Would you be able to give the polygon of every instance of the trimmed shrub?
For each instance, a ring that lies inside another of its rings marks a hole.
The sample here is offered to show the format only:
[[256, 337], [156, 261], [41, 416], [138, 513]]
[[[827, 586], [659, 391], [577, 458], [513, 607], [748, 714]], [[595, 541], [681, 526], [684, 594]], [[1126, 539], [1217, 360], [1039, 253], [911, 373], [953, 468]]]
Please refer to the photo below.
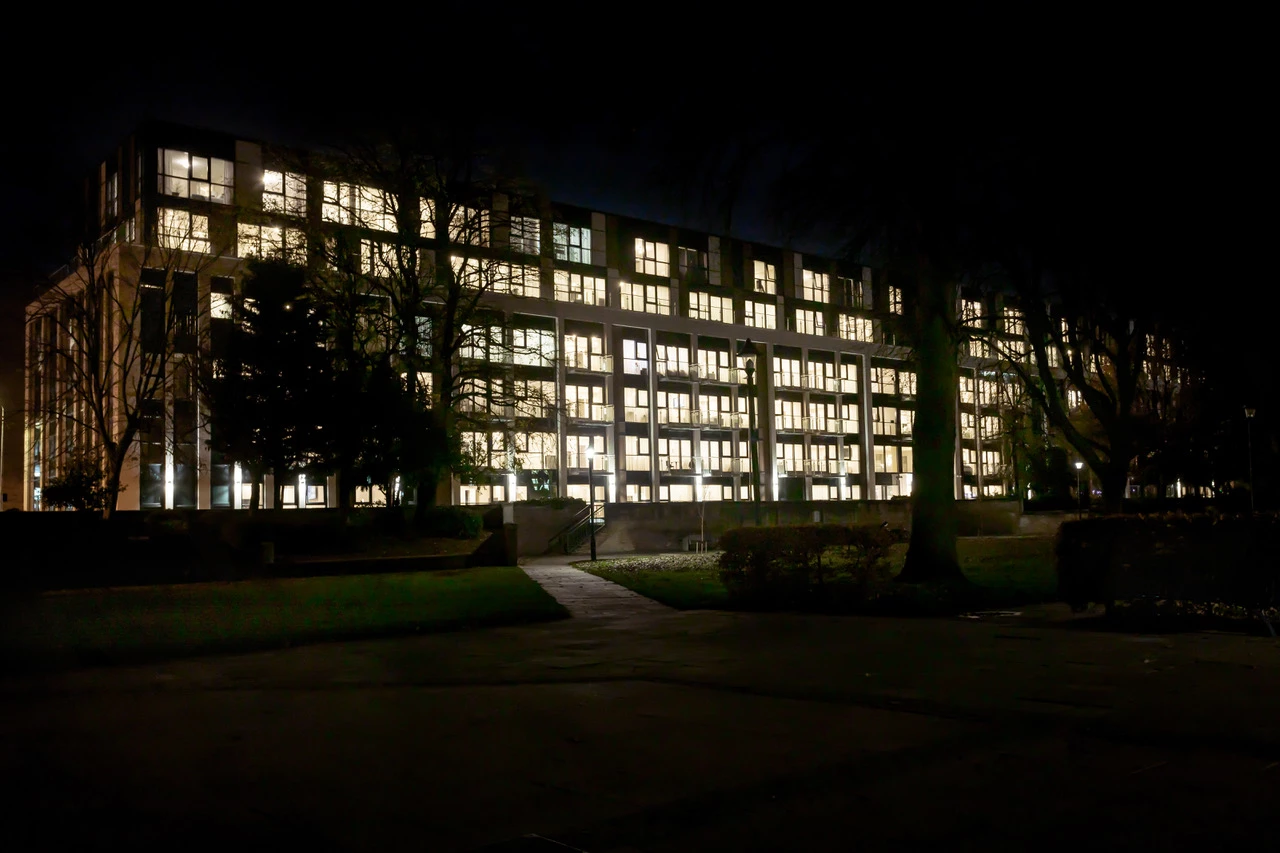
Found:
[[719, 562], [721, 580], [733, 602], [741, 606], [759, 609], [855, 610], [875, 597], [887, 577], [889, 547], [902, 539], [900, 532], [876, 525], [847, 526], [832, 524], [807, 525], [740, 528], [724, 532], [718, 544], [724, 550]]
[[516, 505], [534, 507], [541, 507], [558, 510], [563, 509], [569, 509], [580, 510], [586, 507], [587, 502], [580, 498], [572, 497], [555, 497], [551, 498], [537, 498], [518, 501]]
[[1092, 603], [1101, 603], [1110, 610], [1118, 601], [1174, 601], [1204, 603], [1216, 602], [1256, 610], [1280, 605], [1280, 515], [1272, 513], [1249, 515], [1186, 514], [1119, 516], [1063, 522], [1054, 545], [1060, 596], [1076, 611], [1082, 610]]
[[461, 507], [449, 506], [441, 506], [427, 509], [423, 518], [415, 523], [415, 530], [421, 535], [429, 537], [473, 539], [480, 535], [483, 523], [481, 517]]

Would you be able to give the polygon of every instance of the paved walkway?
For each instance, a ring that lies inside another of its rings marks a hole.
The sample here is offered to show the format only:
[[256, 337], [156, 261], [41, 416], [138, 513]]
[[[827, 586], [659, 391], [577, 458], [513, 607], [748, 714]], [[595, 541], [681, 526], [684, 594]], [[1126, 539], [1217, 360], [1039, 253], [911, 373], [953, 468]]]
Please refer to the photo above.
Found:
[[560, 603], [568, 609], [573, 617], [582, 619], [635, 620], [675, 613], [673, 609], [631, 591], [620, 585], [575, 568], [569, 563], [583, 560], [581, 556], [570, 555], [534, 558], [521, 561], [521, 568]]

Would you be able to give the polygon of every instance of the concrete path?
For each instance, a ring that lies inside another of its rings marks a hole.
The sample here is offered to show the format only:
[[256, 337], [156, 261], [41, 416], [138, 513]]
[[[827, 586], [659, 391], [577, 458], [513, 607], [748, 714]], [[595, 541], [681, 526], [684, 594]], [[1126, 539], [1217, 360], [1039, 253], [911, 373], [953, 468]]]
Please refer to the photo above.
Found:
[[574, 618], [635, 621], [675, 613], [673, 609], [631, 591], [620, 585], [580, 570], [569, 564], [585, 558], [575, 555], [534, 558], [521, 563], [521, 568], [569, 611]]

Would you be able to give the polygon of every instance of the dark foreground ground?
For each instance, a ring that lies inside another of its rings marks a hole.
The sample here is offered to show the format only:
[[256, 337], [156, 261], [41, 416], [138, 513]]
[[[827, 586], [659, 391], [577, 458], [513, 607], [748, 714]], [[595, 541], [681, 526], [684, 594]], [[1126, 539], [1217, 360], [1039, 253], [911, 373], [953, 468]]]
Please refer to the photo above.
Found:
[[1212, 635], [1145, 637], [1029, 626], [1010, 616], [981, 621], [883, 619], [661, 611], [654, 606], [637, 614], [396, 640], [333, 644], [250, 655], [6, 680], [0, 684], [0, 770], [7, 782], [2, 823], [5, 850], [564, 850], [520, 838], [532, 832], [589, 851], [825, 850], [1274, 849], [1280, 805], [1280, 648], [1270, 639]]

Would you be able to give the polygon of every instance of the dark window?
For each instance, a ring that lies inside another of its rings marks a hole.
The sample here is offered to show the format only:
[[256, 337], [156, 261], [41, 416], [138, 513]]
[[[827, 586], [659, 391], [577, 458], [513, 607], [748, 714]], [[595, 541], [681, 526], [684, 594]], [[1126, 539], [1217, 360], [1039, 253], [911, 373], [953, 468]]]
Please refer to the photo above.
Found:
[[163, 270], [145, 269], [141, 273], [139, 295], [141, 315], [141, 339], [143, 350], [149, 353], [164, 352], [165, 336], [165, 274]]
[[174, 276], [173, 304], [175, 332], [175, 351], [181, 353], [192, 353], [196, 352], [198, 299], [198, 276], [193, 272], [176, 272]]

